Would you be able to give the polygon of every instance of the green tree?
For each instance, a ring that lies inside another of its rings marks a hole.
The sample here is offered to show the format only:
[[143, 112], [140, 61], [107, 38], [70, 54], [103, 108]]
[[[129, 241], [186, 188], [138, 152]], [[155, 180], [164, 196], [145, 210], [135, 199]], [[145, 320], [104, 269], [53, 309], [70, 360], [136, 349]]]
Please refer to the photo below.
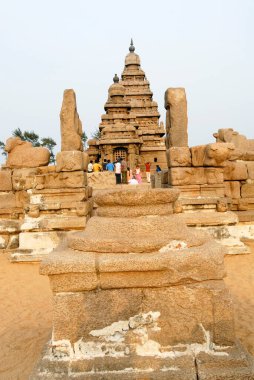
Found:
[[48, 137], [44, 138], [41, 138], [41, 142], [40, 145], [47, 148], [50, 152], [50, 163], [55, 163], [55, 157], [54, 152], [53, 150], [56, 145], [56, 143], [52, 138]]
[[38, 135], [33, 131], [24, 131], [23, 133], [19, 127], [12, 132], [12, 136], [21, 138], [21, 140], [31, 142], [33, 146], [37, 147], [40, 146], [41, 146], [41, 144], [39, 140], [39, 135]]
[[7, 152], [5, 152], [4, 147], [5, 149], [5, 145], [1, 140], [0, 143], [0, 150], [2, 150], [1, 154], [5, 156], [6, 157], [7, 156]]
[[88, 138], [85, 132], [83, 132], [81, 136], [81, 139], [84, 147], [86, 147], [87, 142]]
[[96, 140], [100, 139], [101, 135], [101, 132], [99, 128], [94, 132], [92, 134], [92, 138], [94, 139], [98, 139]]

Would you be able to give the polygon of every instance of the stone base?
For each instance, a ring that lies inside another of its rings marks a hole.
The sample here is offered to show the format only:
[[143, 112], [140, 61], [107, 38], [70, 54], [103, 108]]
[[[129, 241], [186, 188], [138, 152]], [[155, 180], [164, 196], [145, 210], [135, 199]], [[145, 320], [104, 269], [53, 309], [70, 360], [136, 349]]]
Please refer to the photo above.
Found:
[[101, 357], [83, 357], [79, 352], [75, 352], [72, 358], [61, 355], [57, 355], [50, 341], [46, 346], [42, 357], [29, 379], [30, 380], [55, 380], [59, 379], [64, 380], [81, 380], [85, 379], [106, 380], [200, 380], [254, 380], [254, 370], [253, 359], [242, 347], [239, 343], [231, 347], [218, 347], [212, 349], [208, 347], [201, 349], [200, 345], [196, 344], [175, 347], [171, 347], [171, 351], [167, 353], [169, 357], [139, 356], [132, 353], [114, 358], [110, 353], [106, 353]]

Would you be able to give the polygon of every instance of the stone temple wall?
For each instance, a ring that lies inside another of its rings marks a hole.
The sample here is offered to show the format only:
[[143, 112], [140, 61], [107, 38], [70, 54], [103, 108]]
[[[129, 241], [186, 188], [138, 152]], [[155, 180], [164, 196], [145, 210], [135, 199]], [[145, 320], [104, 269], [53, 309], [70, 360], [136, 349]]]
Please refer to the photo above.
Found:
[[[220, 129], [214, 136], [217, 142], [208, 144], [190, 147], [188, 145], [187, 104], [185, 90], [181, 88], [169, 88], [165, 94], [165, 107], [167, 111], [166, 120], [166, 153], [168, 169], [154, 175], [151, 182], [153, 187], [173, 187], [181, 190], [178, 210], [194, 213], [191, 218], [197, 222], [192, 224], [200, 227], [199, 216], [201, 212], [211, 212], [207, 216], [204, 226], [209, 228], [214, 237], [228, 242], [231, 247], [239, 246], [231, 253], [239, 253], [245, 250], [238, 238], [249, 238], [254, 239], [254, 228], [252, 224], [254, 220], [254, 142], [236, 132], [231, 129]], [[218, 220], [217, 226], [221, 221], [217, 213], [212, 215], [211, 211], [225, 212], [223, 228], [216, 228], [216, 217]], [[228, 226], [239, 222], [249, 224], [237, 229]], [[234, 211], [234, 217], [228, 211]], [[200, 213], [195, 218], [195, 212]], [[236, 223], [231, 222], [235, 217]], [[192, 220], [189, 216], [189, 224]]]
[[61, 115], [62, 151], [56, 155], [56, 166], [48, 166], [49, 158], [49, 151], [45, 148], [32, 147], [31, 143], [22, 141], [18, 138], [11, 138], [7, 140], [5, 148], [8, 154], [6, 163], [0, 171], [0, 248], [12, 250], [12, 261], [36, 261], [40, 260], [57, 246], [61, 238], [68, 232], [80, 230], [84, 228], [93, 208], [92, 189], [87, 183], [87, 175], [88, 155], [82, 151], [82, 144], [81, 140], [82, 126], [77, 113], [75, 94], [73, 90], [65, 90]]

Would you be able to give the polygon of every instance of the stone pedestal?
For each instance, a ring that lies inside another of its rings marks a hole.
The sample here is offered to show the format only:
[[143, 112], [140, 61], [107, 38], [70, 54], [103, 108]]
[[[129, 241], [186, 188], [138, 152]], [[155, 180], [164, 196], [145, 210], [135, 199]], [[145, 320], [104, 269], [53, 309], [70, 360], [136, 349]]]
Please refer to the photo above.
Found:
[[[159, 189], [149, 190], [126, 189], [109, 191], [94, 197], [98, 207], [98, 215], [90, 219], [84, 232], [72, 235], [50, 256], [41, 264], [41, 274], [48, 275], [53, 293], [54, 304], [52, 337], [31, 379], [178, 379], [254, 379], [252, 360], [235, 339], [231, 297], [223, 281], [225, 274], [223, 263], [224, 248], [218, 244], [207, 234], [187, 227], [179, 215], [163, 215], [163, 208], [173, 208], [178, 196], [178, 190]], [[152, 207], [158, 207], [155, 216]]]

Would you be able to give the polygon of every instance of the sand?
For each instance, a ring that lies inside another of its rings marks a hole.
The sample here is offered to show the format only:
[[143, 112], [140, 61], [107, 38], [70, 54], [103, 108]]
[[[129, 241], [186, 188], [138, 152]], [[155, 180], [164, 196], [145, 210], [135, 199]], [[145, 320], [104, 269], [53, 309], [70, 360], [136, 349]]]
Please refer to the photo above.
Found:
[[[1, 270], [0, 279], [0, 313], [1, 317], [0, 332], [0, 380], [27, 380], [34, 366], [40, 355], [42, 348], [50, 336], [51, 330], [52, 307], [51, 300], [51, 292], [49, 286], [48, 278], [44, 276], [40, 276], [38, 272], [39, 264], [13, 264], [9, 263], [7, 254], [0, 254], [0, 266]], [[251, 243], [252, 253], [248, 255], [227, 256], [225, 262], [228, 273], [226, 282], [230, 289], [235, 302], [236, 333], [245, 347], [254, 355], [254, 299], [253, 295], [254, 285], [254, 243]]]

